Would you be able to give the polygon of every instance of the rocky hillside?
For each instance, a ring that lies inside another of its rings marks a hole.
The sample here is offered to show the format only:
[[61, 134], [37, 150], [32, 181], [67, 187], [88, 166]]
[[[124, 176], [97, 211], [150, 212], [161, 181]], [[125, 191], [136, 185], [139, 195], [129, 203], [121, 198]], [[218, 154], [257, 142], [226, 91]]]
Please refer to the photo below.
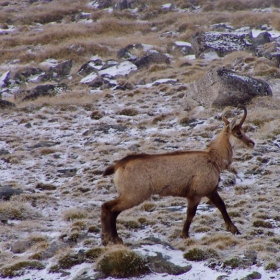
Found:
[[[280, 4], [276, 1], [221, 1], [206, 0], [184, 1], [101, 0], [91, 1], [38, 0], [34, 1], [2, 1], [0, 12], [0, 114], [1, 135], [0, 140], [0, 278], [29, 279], [72, 279], [81, 280], [126, 277], [149, 279], [279, 279], [280, 253], [280, 205], [279, 179], [280, 119]], [[152, 196], [150, 200], [121, 214], [118, 219], [118, 231], [124, 242], [124, 246], [102, 246], [100, 235], [100, 205], [116, 197], [117, 193], [111, 177], [102, 177], [102, 173], [108, 165], [128, 154], [139, 153], [157, 153], [189, 149], [203, 149], [220, 132], [223, 125], [220, 114], [226, 109], [230, 109], [229, 119], [241, 114], [238, 105], [246, 105], [249, 113], [244, 125], [246, 134], [256, 142], [254, 150], [242, 149], [236, 150], [233, 166], [222, 174], [219, 191], [226, 204], [230, 216], [242, 234], [235, 236], [226, 231], [220, 213], [205, 198], [201, 203], [190, 229], [191, 239], [182, 240], [179, 236], [186, 214], [186, 200], [181, 198]]]

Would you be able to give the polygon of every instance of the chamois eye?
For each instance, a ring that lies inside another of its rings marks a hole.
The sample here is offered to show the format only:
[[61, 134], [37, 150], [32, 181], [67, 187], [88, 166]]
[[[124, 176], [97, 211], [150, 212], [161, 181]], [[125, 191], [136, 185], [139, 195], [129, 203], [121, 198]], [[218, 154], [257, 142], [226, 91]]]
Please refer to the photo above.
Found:
[[242, 135], [241, 131], [236, 131], [236, 133], [235, 133], [237, 137], [241, 137]]

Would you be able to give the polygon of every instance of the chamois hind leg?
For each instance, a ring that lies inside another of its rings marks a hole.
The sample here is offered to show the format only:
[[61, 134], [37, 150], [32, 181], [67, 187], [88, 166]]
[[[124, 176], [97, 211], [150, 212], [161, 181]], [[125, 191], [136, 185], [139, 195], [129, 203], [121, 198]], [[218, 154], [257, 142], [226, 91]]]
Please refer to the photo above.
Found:
[[222, 215], [226, 225], [226, 229], [230, 231], [233, 234], [240, 234], [239, 230], [237, 228], [233, 223], [230, 218], [227, 212], [225, 204], [222, 199], [219, 195], [216, 189], [213, 193], [207, 196], [212, 203], [218, 208]]
[[197, 208], [198, 205], [201, 199], [201, 197], [191, 197], [193, 198], [188, 198], [187, 216], [187, 217], [183, 227], [182, 231], [180, 235], [183, 238], [189, 238], [189, 229], [194, 216], [195, 216]]
[[125, 210], [133, 207], [141, 203], [143, 200], [139, 201], [135, 201], [127, 200], [125, 198], [121, 196], [117, 198], [108, 202], [104, 203], [101, 208], [101, 216], [102, 238], [102, 243], [103, 245], [107, 245], [109, 243], [117, 244], [121, 244], [123, 243], [122, 239], [118, 236], [116, 225], [116, 220], [118, 216], [121, 212]]
[[115, 211], [113, 210], [114, 206], [118, 204], [118, 202], [119, 198], [112, 200], [103, 204], [102, 203], [101, 212], [101, 219], [102, 237], [101, 235], [103, 245], [107, 245], [110, 241], [114, 243], [115, 244], [122, 244], [122, 240], [118, 237], [116, 226], [116, 221], [117, 217], [120, 213], [120, 211]]

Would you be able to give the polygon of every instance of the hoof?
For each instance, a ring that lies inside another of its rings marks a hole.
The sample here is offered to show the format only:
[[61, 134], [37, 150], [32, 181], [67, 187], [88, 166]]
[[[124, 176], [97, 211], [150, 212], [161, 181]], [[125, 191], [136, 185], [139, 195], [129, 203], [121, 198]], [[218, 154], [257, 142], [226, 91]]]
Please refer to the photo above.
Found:
[[180, 235], [181, 238], [185, 239], [189, 238], [189, 234], [187, 233], [181, 232]]
[[228, 225], [227, 230], [229, 230], [232, 234], [236, 235], [240, 235], [241, 234], [237, 227], [233, 225], [229, 226]]
[[123, 244], [123, 242], [121, 238], [117, 237], [102, 237], [102, 245], [106, 246], [109, 245], [119, 244]]

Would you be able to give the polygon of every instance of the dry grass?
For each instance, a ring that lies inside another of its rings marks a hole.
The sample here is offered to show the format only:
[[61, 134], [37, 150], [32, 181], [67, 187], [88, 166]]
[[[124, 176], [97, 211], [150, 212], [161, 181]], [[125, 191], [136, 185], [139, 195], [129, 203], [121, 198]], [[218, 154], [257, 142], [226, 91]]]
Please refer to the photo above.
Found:
[[[262, 13], [254, 13], [250, 11], [239, 11], [248, 4], [248, 9], [253, 8], [245, 1], [219, 1], [215, 4], [209, 1], [214, 6], [211, 11], [196, 14], [168, 12], [162, 12], [158, 5], [166, 3], [159, 1], [148, 3], [149, 8], [142, 13], [152, 14], [150, 21], [139, 22], [135, 16], [126, 16], [116, 11], [108, 17], [106, 11], [96, 11], [87, 6], [87, 1], [81, 1], [70, 3], [63, 1], [47, 2], [43, 4], [44, 9], [39, 5], [35, 4], [29, 9], [22, 11], [20, 6], [14, 9], [7, 8], [0, 12], [1, 22], [8, 22], [12, 16], [14, 21], [9, 23], [19, 27], [18, 31], [10, 35], [3, 35], [1, 42], [1, 54], [0, 63], [18, 58], [23, 62], [35, 61], [38, 63], [50, 57], [58, 59], [72, 59], [77, 62], [84, 61], [97, 54], [102, 57], [116, 56], [116, 52], [127, 44], [136, 43], [151, 43], [160, 47], [163, 43], [167, 45], [174, 41], [167, 37], [154, 37], [153, 26], [159, 32], [174, 30], [179, 31], [178, 40], [188, 40], [197, 31], [208, 30], [211, 24], [223, 22], [228, 22], [236, 27], [247, 25], [256, 27], [265, 24], [270, 24], [275, 28], [279, 28], [280, 24], [278, 13], [271, 13], [269, 17]], [[91, 23], [77, 23], [82, 11], [90, 13], [90, 18], [95, 22]], [[205, 5], [208, 1], [195, 1], [197, 5]], [[178, 6], [183, 5], [182, 1], [174, 1]], [[260, 7], [260, 1], [256, 2], [255, 7]], [[274, 1], [269, 1], [265, 6], [271, 5]], [[34, 27], [39, 23], [43, 25], [39, 27]]]
[[[132, 152], [158, 153], [175, 146], [179, 149], [190, 148], [202, 148], [221, 129], [220, 112], [215, 109], [185, 111], [190, 102], [184, 95], [187, 86], [160, 85], [149, 88], [134, 88], [133, 84], [148, 83], [160, 78], [174, 78], [183, 83], [189, 83], [202, 77], [210, 67], [222, 65], [233, 67], [238, 71], [272, 77], [280, 72], [264, 61], [245, 52], [237, 52], [226, 56], [222, 60], [203, 64], [203, 60], [188, 61], [183, 57], [176, 57], [170, 65], [153, 65], [148, 69], [139, 71], [127, 79], [132, 85], [128, 92], [105, 90], [101, 93], [90, 94], [79, 82], [79, 77], [72, 76], [68, 91], [51, 98], [40, 98], [31, 102], [17, 103], [17, 109], [8, 116], [7, 127], [12, 121], [22, 126], [31, 121], [33, 128], [14, 139], [3, 138], [14, 152], [12, 156], [26, 168], [26, 161], [40, 159], [51, 160], [43, 167], [53, 164], [52, 169], [64, 168], [66, 164], [82, 165], [76, 176], [60, 184], [56, 190], [37, 193], [33, 175], [27, 185], [32, 192], [22, 195], [26, 201], [15, 199], [0, 204], [0, 214], [8, 215], [8, 219], [24, 219], [20, 224], [2, 229], [10, 241], [30, 232], [67, 232], [64, 241], [78, 243], [76, 248], [98, 246], [100, 233], [100, 204], [117, 195], [111, 178], [102, 178], [101, 174], [104, 166]], [[134, 14], [114, 12], [108, 17], [107, 11], [93, 11], [84, 5], [88, 1], [70, 2], [65, 0], [56, 9], [67, 16], [63, 19], [55, 12], [57, 1], [53, 1], [53, 6], [40, 10], [36, 3], [30, 12], [14, 17], [14, 24], [27, 24], [11, 35], [1, 35], [0, 62], [21, 58], [21, 63], [33, 61], [32, 67], [50, 57], [60, 60], [74, 58], [76, 68], [94, 55], [100, 55], [103, 59], [116, 58], [117, 51], [129, 44], [146, 43], [163, 52], [171, 52], [175, 40], [188, 40], [197, 31], [210, 29], [212, 23], [227, 22], [237, 27], [254, 24], [270, 24], [274, 27], [279, 25], [278, 13], [265, 14], [240, 11], [235, 2], [227, 2], [202, 0], [173, 2], [182, 8], [191, 8], [192, 3], [199, 5], [212, 5], [207, 12], [189, 14], [185, 13], [163, 12], [158, 5], [165, 4], [164, 0], [148, 1], [147, 15], [141, 14], [142, 20], [149, 17], [149, 21], [137, 22]], [[257, 179], [256, 186], [240, 184], [222, 194], [231, 217], [241, 231], [242, 236], [234, 236], [226, 231], [222, 217], [217, 210], [209, 215], [196, 215], [190, 231], [192, 238], [185, 240], [178, 238], [187, 214], [182, 211], [173, 212], [166, 206], [183, 206], [187, 202], [183, 199], [165, 198], [154, 198], [121, 214], [117, 224], [128, 249], [131, 242], [137, 242], [137, 231], [141, 236], [148, 229], [151, 235], [159, 238], [184, 251], [188, 249], [209, 247], [228, 259], [243, 254], [244, 248], [258, 251], [258, 260], [268, 262], [267, 266], [273, 268], [271, 261], [280, 260], [279, 252], [274, 256], [265, 248], [279, 245], [279, 239], [265, 219], [271, 217], [277, 222], [279, 189], [275, 188], [269, 192], [271, 184], [278, 186], [277, 157], [265, 151], [272, 139], [279, 138], [280, 105], [275, 96], [271, 98], [264, 97], [256, 98], [248, 108], [248, 132], [257, 143], [256, 150], [237, 153], [234, 167], [248, 179], [254, 174], [265, 172], [263, 178]], [[36, 142], [45, 137], [41, 132], [42, 123], [55, 118], [60, 127], [56, 132], [62, 131], [61, 147], [46, 148], [24, 151], [27, 141]], [[95, 130], [98, 125], [106, 122], [126, 126], [126, 132], [112, 134]], [[29, 238], [35, 243], [31, 250], [36, 254], [56, 238], [34, 235]], [[91, 13], [92, 24], [76, 23], [73, 17], [80, 12], [76, 10], [80, 3], [83, 10]], [[184, 127], [191, 118], [207, 120], [211, 124], [203, 129]], [[95, 264], [103, 248], [99, 247], [87, 253]], [[8, 248], [0, 256], [1, 263], [7, 263], [12, 256]], [[62, 251], [55, 256], [60, 264], [67, 262], [64, 256], [72, 251]], [[16, 12], [5, 13], [1, 10], [0, 17], [5, 23]], [[44, 210], [44, 216], [37, 220], [29, 220], [35, 216], [34, 209]], [[59, 208], [64, 202], [76, 204], [64, 212]], [[39, 165], [31, 171], [43, 175], [48, 172]], [[174, 36], [162, 35], [165, 31], [178, 31]], [[50, 225], [57, 225], [59, 219], [63, 220], [61, 227], [53, 229]], [[62, 154], [61, 158], [54, 161], [52, 153]], [[144, 50], [135, 50], [135, 55], [144, 55]], [[189, 66], [179, 67], [185, 61], [190, 62]], [[218, 3], [223, 4], [218, 11], [214, 6]], [[130, 118], [117, 114], [119, 112], [134, 117]], [[163, 128], [170, 129], [170, 133], [159, 131]], [[34, 22], [43, 22], [43, 26], [36, 26]], [[78, 119], [84, 116], [83, 121], [77, 126]], [[251, 4], [240, 0], [239, 5]], [[160, 110], [165, 103], [167, 112]], [[27, 132], [38, 131], [35, 136]], [[32, 22], [32, 12], [37, 14]], [[66, 135], [73, 132], [70, 140]], [[61, 159], [65, 156], [69, 156], [66, 161]], [[270, 211], [272, 201], [274, 212]], [[91, 236], [85, 239], [87, 231]], [[3, 246], [9, 246], [8, 240]], [[51, 19], [57, 22], [50, 24]], [[121, 111], [124, 107], [130, 110]], [[153, 141], [157, 138], [164, 141]], [[80, 143], [82, 148], [77, 148]]]
[[68, 221], [79, 220], [87, 218], [88, 214], [85, 210], [74, 208], [75, 209], [70, 209], [64, 212], [63, 216], [64, 218], [64, 220]]
[[7, 218], [7, 219], [14, 220], [29, 220], [34, 219], [35, 215], [36, 217], [37, 215], [30, 206], [26, 203], [19, 201], [16, 198], [9, 201], [4, 201], [0, 203], [0, 215]]

